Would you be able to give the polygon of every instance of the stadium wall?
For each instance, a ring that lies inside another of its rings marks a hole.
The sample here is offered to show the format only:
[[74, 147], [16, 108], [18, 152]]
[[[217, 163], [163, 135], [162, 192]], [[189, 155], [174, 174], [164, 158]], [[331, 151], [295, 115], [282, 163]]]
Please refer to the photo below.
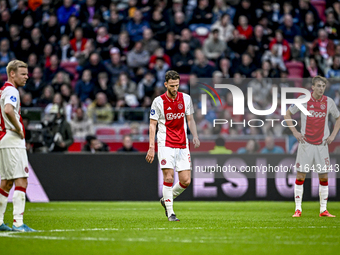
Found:
[[[29, 154], [29, 160], [33, 170], [40, 182], [50, 201], [154, 201], [161, 197], [162, 189], [162, 176], [156, 159], [151, 165], [145, 161], [145, 154], [138, 153], [122, 154], [85, 154]], [[177, 200], [230, 201], [262, 200], [293, 201], [295, 174], [291, 172], [285, 172], [295, 164], [295, 155], [212, 155], [200, 153], [192, 153], [191, 158], [193, 169], [193, 176], [192, 183], [186, 192], [181, 195]], [[304, 200], [318, 200], [318, 184], [317, 173], [313, 173], [305, 182]], [[338, 195], [340, 182], [337, 178], [338, 173], [332, 172], [329, 179], [329, 196], [331, 201], [340, 200]], [[258, 166], [257, 172], [247, 172], [233, 172], [236, 168], [239, 170], [248, 166]], [[340, 156], [331, 155], [331, 163], [334, 170], [340, 163]], [[260, 166], [267, 166], [267, 172], [260, 172]], [[206, 172], [207, 167], [211, 168], [210, 172]], [[269, 166], [273, 167], [269, 173]], [[176, 174], [175, 181], [179, 180]], [[217, 172], [220, 166], [221, 171]], [[215, 166], [215, 171], [211, 167]]]

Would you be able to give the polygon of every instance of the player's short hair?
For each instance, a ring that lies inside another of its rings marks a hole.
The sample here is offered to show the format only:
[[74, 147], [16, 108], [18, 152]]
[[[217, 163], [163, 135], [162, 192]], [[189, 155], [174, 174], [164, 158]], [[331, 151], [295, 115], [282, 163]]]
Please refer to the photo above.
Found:
[[327, 84], [327, 79], [326, 78], [319, 75], [315, 76], [312, 80], [312, 86], [315, 86], [316, 82], [321, 81], [326, 84]]
[[167, 83], [170, 79], [173, 80], [179, 80], [180, 78], [179, 74], [177, 74], [179, 73], [173, 70], [170, 70], [166, 72], [165, 76], [165, 80]]
[[28, 66], [25, 62], [18, 60], [13, 60], [9, 62], [6, 68], [7, 75], [8, 77], [10, 76], [10, 72], [13, 71], [16, 73], [17, 72], [19, 68], [28, 68]]

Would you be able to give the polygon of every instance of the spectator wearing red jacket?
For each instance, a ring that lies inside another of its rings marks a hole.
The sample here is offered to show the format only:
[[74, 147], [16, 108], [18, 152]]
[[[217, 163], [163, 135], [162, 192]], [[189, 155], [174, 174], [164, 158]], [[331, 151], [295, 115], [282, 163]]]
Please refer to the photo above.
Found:
[[237, 27], [238, 32], [239, 30], [239, 34], [240, 34], [242, 39], [248, 40], [252, 37], [253, 33], [253, 27], [248, 24], [248, 19], [247, 17], [242, 15], [242, 16], [239, 17], [239, 22], [238, 20], [239, 25]]
[[334, 42], [330, 39], [328, 39], [328, 35], [325, 29], [319, 29], [318, 34], [318, 38], [314, 40], [314, 41], [311, 48], [311, 53], [312, 55], [315, 51], [319, 51], [321, 56], [325, 59], [329, 59], [329, 58], [334, 56], [335, 52], [335, 47]]
[[75, 36], [70, 42], [71, 47], [75, 53], [76, 58], [77, 56], [80, 52], [81, 52], [85, 50], [85, 46], [87, 41], [87, 39], [83, 37], [83, 29], [80, 27], [79, 27], [75, 29]]
[[281, 56], [282, 56], [283, 60], [286, 61], [290, 60], [291, 56], [291, 52], [290, 47], [288, 41], [283, 38], [283, 34], [281, 30], [277, 30], [276, 32], [275, 30], [275, 38], [271, 41], [269, 45], [269, 49], [271, 50], [274, 45], [278, 45], [278, 55]]

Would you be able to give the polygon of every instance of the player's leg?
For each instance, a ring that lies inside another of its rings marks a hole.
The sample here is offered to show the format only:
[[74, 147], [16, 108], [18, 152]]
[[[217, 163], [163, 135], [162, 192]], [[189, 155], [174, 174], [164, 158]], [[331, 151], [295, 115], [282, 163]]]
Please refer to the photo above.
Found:
[[162, 169], [163, 175], [163, 197], [164, 205], [166, 209], [166, 213], [167, 217], [172, 215], [173, 213], [174, 215], [173, 206], [173, 192], [172, 188], [174, 180], [174, 170], [172, 169]]
[[8, 195], [10, 191], [13, 186], [14, 180], [1, 180], [0, 189], [0, 231], [11, 231], [12, 229], [6, 225], [4, 223], [4, 215], [6, 210], [8, 199]]
[[15, 180], [15, 188], [13, 196], [13, 224], [15, 227], [19, 227], [23, 225], [23, 217], [25, 209], [26, 195], [26, 190], [28, 185], [27, 178], [19, 178]]
[[314, 154], [312, 145], [305, 143], [304, 144], [300, 143], [298, 147], [298, 151], [297, 155], [295, 169], [296, 167], [297, 174], [294, 189], [295, 211], [293, 217], [299, 217], [301, 216], [302, 208], [302, 201], [304, 188], [303, 186], [305, 179], [307, 171], [308, 173], [314, 160], [313, 159], [313, 154]]
[[10, 148], [6, 150], [7, 156], [10, 160], [10, 167], [12, 170], [12, 179], [14, 179], [15, 187], [13, 198], [13, 226], [12, 228], [14, 231], [27, 232], [35, 231], [23, 223], [23, 217], [25, 209], [26, 197], [26, 191], [28, 184], [27, 179], [29, 175], [27, 154], [25, 149], [17, 148]]
[[295, 215], [294, 213], [293, 217], [299, 217], [301, 216], [302, 208], [303, 188], [303, 185], [305, 180], [306, 174], [307, 173], [298, 172], [297, 173], [294, 190], [295, 204]]
[[177, 197], [190, 185], [191, 181], [191, 167], [190, 152], [188, 148], [184, 148], [186, 149], [179, 149], [178, 152], [176, 164], [176, 169], [178, 173], [179, 178], [179, 182], [176, 183], [173, 188], [173, 195], [174, 199]]
[[320, 217], [334, 217], [336, 216], [330, 214], [327, 210], [327, 204], [329, 191], [328, 184], [328, 170], [330, 165], [330, 161], [328, 149], [328, 145], [321, 145], [323, 146], [318, 146], [318, 153], [316, 156], [316, 165], [320, 165], [319, 178], [319, 188], [320, 210]]
[[191, 181], [191, 170], [184, 170], [178, 172], [179, 182], [176, 183], [173, 188], [173, 198], [175, 199], [177, 197], [190, 185]]

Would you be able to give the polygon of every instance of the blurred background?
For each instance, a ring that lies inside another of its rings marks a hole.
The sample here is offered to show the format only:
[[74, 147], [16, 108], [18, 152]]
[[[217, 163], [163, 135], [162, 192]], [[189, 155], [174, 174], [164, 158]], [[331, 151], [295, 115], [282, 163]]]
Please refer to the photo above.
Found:
[[[227, 78], [231, 80], [246, 93], [248, 87], [252, 87], [254, 92], [253, 102], [256, 109], [268, 109], [272, 101], [272, 88], [290, 87], [311, 88], [310, 78], [320, 74], [333, 80], [328, 84], [325, 94], [333, 98], [339, 107], [340, 101], [339, 91], [340, 87], [340, 1], [330, 0], [268, 1], [230, 0], [125, 0], [121, 1], [83, 0], [65, 0], [61, 1], [43, 0], [20, 1], [0, 0], [0, 21], [0, 76], [2, 83], [6, 80], [6, 64], [15, 57], [28, 63], [30, 78], [25, 87], [20, 88], [22, 111], [28, 133], [26, 138], [28, 152], [76, 152], [85, 151], [96, 152], [135, 151], [146, 152], [148, 148], [148, 118], [151, 103], [155, 97], [165, 92], [164, 75], [167, 70], [174, 69], [181, 74], [180, 91], [191, 94], [190, 89], [201, 78], [213, 78], [212, 84]], [[226, 91], [221, 96], [223, 104], [213, 113], [202, 116], [200, 108], [196, 107], [195, 117], [203, 146], [198, 151], [215, 149], [216, 139], [222, 137], [230, 153], [296, 153], [296, 142], [288, 130], [281, 126], [256, 128], [231, 128], [227, 125], [216, 128], [212, 127], [212, 119], [217, 118], [227, 119], [232, 118], [232, 95]], [[340, 143], [336, 141], [331, 147], [331, 151], [338, 152]], [[245, 120], [255, 118], [248, 111], [245, 116]], [[274, 117], [283, 119], [278, 112]], [[335, 120], [329, 119], [331, 128]]]

